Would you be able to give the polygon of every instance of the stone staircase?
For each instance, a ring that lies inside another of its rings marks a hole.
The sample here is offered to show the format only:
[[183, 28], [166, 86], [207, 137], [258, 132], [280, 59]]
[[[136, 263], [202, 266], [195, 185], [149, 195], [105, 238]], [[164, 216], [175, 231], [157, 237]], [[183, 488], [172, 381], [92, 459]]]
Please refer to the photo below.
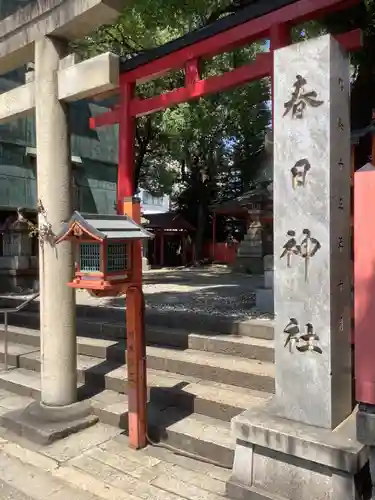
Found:
[[[232, 467], [235, 445], [230, 432], [230, 421], [232, 417], [269, 397], [274, 390], [274, 370], [273, 323], [265, 320], [253, 320], [246, 325], [246, 335], [207, 333], [157, 326], [146, 326], [149, 400], [148, 415], [150, 435], [174, 447], [215, 461], [227, 467]], [[103, 423], [127, 429], [127, 372], [125, 364], [126, 341], [123, 324], [98, 318], [91, 319], [83, 318], [78, 319], [78, 377], [80, 398], [89, 398], [96, 414]], [[0, 372], [0, 387], [22, 396], [40, 399], [40, 351], [39, 316], [37, 312], [12, 314], [9, 335], [9, 372]], [[0, 325], [0, 362], [4, 357], [4, 330]]]

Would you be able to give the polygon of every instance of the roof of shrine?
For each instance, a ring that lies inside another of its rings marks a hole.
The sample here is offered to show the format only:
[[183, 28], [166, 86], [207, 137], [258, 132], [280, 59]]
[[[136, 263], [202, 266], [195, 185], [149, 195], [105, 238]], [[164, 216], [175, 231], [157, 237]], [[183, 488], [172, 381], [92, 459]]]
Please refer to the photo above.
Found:
[[180, 214], [172, 212], [165, 212], [167, 213], [151, 214], [147, 214], [147, 220], [146, 227], [151, 230], [180, 231], [194, 231], [195, 229], [190, 223], [183, 218]]
[[77, 235], [74, 229], [78, 224], [78, 228], [91, 237], [98, 240], [130, 239], [128, 240], [153, 238], [153, 235], [147, 231], [128, 216], [124, 215], [83, 214], [75, 211], [69, 221], [64, 223], [60, 232], [56, 237], [56, 243], [60, 242], [72, 235]]
[[121, 72], [125, 72], [129, 71], [165, 56], [196, 43], [212, 37], [254, 19], [259, 18], [283, 7], [297, 2], [299, 0], [254, 0], [251, 4], [235, 13], [222, 18], [212, 23], [190, 32], [183, 36], [156, 48], [142, 52], [136, 56], [130, 59], [123, 59], [120, 66]]
[[257, 209], [252, 205], [259, 204], [261, 209], [264, 209], [266, 204], [272, 203], [272, 181], [262, 181], [259, 185], [252, 189], [235, 198], [213, 204], [209, 207], [212, 212], [221, 213], [223, 214], [248, 213], [249, 209]]

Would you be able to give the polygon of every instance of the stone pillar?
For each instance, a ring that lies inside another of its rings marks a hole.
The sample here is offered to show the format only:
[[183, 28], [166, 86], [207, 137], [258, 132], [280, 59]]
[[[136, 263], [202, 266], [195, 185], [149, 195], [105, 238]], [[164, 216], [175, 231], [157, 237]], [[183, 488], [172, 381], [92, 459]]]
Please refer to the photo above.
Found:
[[[45, 242], [40, 248], [41, 333], [41, 373], [42, 403], [47, 406], [64, 406], [76, 402], [77, 394], [75, 309], [75, 298], [74, 291], [66, 285], [73, 277], [74, 267], [71, 243], [63, 243], [56, 248]], [[55, 233], [59, 230], [62, 222], [72, 216], [71, 159], [68, 120], [66, 105], [57, 99], [57, 75], [60, 59], [66, 55], [64, 44], [51, 38], [46, 37], [35, 42], [35, 88], [38, 197], [42, 203], [47, 215], [47, 221], [52, 224], [52, 228]]]
[[349, 270], [352, 265], [350, 257], [350, 139], [349, 80], [348, 61], [337, 42], [327, 36], [301, 45], [280, 50], [275, 57], [276, 87], [274, 146], [274, 242], [275, 264], [275, 330], [276, 400], [281, 416], [312, 425], [333, 429], [352, 412], [350, 322], [351, 287]]
[[349, 61], [337, 41], [329, 35], [278, 50], [274, 56], [275, 97], [274, 104], [274, 239], [275, 291], [275, 363], [276, 395], [266, 403], [247, 411], [233, 419], [232, 427], [237, 440], [232, 478], [227, 485], [228, 497], [235, 498], [327, 500], [364, 498], [356, 490], [358, 486], [357, 475], [365, 465], [368, 455], [367, 449], [355, 440], [355, 419], [352, 414], [351, 385], [350, 304], [350, 176]]

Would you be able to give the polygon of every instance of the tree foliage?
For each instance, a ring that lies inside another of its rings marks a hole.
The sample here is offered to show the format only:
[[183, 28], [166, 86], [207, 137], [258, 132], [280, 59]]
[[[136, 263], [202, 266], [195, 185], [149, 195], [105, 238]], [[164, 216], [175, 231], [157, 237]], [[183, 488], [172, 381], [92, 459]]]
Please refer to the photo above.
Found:
[[[246, 173], [246, 159], [257, 153], [261, 145], [265, 127], [270, 119], [269, 110], [263, 103], [269, 99], [269, 89], [266, 81], [255, 83], [226, 94], [215, 96], [138, 119], [136, 143], [137, 149], [135, 175], [136, 181], [157, 192], [157, 176], [154, 175], [157, 170], [160, 178], [164, 176], [164, 184], [159, 186], [163, 190], [168, 190], [171, 178], [163, 172], [162, 166], [175, 162], [180, 166], [179, 176], [183, 182], [186, 178], [186, 168], [191, 168], [191, 159], [199, 155], [201, 164], [207, 163], [207, 158], [222, 157], [221, 166], [226, 158], [227, 165], [239, 162]], [[87, 57], [103, 52], [111, 51], [125, 58], [130, 58], [146, 50], [163, 44], [195, 28], [233, 11], [241, 4], [227, 0], [188, 0], [184, 2], [173, 0], [166, 2], [159, 0], [137, 0], [126, 7], [116, 23], [110, 26], [103, 26], [90, 36], [79, 42], [76, 48]], [[219, 56], [211, 62], [202, 63], [202, 77], [216, 75], [232, 69], [253, 58], [260, 46], [254, 46]], [[184, 85], [184, 71], [175, 71], [161, 78], [137, 87], [137, 94], [142, 97], [150, 97]], [[225, 155], [217, 153], [225, 149]]]

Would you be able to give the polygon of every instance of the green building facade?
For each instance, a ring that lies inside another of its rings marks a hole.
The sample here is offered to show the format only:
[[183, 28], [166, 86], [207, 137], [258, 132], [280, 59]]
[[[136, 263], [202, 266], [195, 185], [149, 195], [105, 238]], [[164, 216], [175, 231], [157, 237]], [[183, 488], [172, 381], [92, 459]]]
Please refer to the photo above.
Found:
[[[88, 125], [89, 117], [93, 114], [104, 111], [102, 106], [92, 102], [80, 101], [69, 106], [72, 154], [72, 172], [75, 197], [75, 208], [93, 213], [113, 213], [116, 195], [117, 159], [117, 127], [110, 127], [99, 130], [90, 130]], [[31, 210], [35, 209], [37, 201], [36, 168], [36, 149], [34, 117], [28, 117], [0, 126], [0, 211], [12, 211], [18, 207], [24, 207]], [[9, 87], [9, 79], [0, 78], [0, 91], [5, 91], [5, 87]]]

